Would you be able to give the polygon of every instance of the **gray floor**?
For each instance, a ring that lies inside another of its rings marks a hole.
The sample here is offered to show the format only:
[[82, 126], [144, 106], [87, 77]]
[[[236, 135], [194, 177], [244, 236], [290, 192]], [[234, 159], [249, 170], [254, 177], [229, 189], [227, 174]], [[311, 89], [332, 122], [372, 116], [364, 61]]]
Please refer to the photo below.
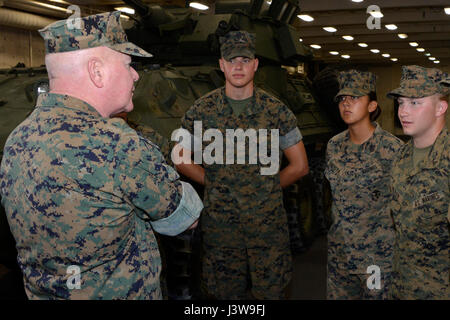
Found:
[[293, 277], [291, 285], [289, 298], [292, 300], [302, 300], [306, 299], [311, 300], [317, 300], [326, 299], [326, 272], [327, 250], [327, 238], [325, 234], [324, 236], [317, 237], [311, 247], [304, 253], [295, 255], [293, 258]]

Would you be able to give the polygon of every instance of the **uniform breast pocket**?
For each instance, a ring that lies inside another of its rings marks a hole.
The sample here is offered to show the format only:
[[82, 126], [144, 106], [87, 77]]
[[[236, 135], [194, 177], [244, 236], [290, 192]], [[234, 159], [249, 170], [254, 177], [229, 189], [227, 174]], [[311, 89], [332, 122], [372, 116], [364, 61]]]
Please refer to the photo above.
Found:
[[414, 201], [413, 205], [414, 209], [417, 213], [417, 220], [419, 224], [425, 227], [436, 229], [440, 226], [446, 227], [447, 222], [446, 218], [448, 209], [448, 196], [446, 197], [443, 191], [436, 191], [422, 194]]

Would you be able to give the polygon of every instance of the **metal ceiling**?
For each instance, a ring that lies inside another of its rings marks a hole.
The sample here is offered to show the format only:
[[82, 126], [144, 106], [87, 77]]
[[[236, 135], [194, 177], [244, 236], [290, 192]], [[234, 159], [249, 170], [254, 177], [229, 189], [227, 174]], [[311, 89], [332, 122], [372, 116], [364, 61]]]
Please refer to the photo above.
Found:
[[[357, 3], [350, 0], [299, 0], [302, 15], [306, 13], [315, 19], [311, 22], [305, 22], [297, 18], [295, 25], [301, 31], [303, 43], [308, 45], [317, 44], [322, 47], [314, 51], [315, 59], [327, 62], [335, 62], [344, 61], [341, 55], [351, 55], [349, 60], [358, 63], [383, 63], [420, 64], [426, 66], [437, 66], [424, 55], [428, 53], [445, 65], [450, 65], [450, 15], [445, 14], [444, 7], [450, 7], [450, 0], [367, 0]], [[7, 9], [36, 14], [48, 18], [60, 19], [69, 16], [64, 11], [71, 3], [80, 6], [83, 15], [114, 10], [115, 7], [124, 5], [123, 1], [117, 0], [0, 0], [0, 10]], [[245, 8], [251, 1], [221, 0], [223, 1], [198, 0], [198, 2], [208, 3], [211, 8], [208, 13], [212, 14], [215, 8], [222, 8], [232, 7]], [[380, 28], [369, 28], [367, 24], [368, 19], [372, 19], [372, 26], [376, 21], [367, 12], [370, 5], [377, 5], [384, 16], [379, 20]], [[158, 4], [164, 7], [185, 7], [188, 1], [174, 0], [141, 0], [148, 4]], [[419, 52], [408, 44], [415, 41], [420, 45], [416, 48], [424, 48], [425, 52]], [[396, 24], [397, 30], [387, 30], [385, 24]], [[332, 33], [325, 31], [322, 27], [333, 27], [338, 30]], [[408, 39], [399, 39], [397, 33], [404, 33], [408, 34]], [[353, 41], [343, 40], [342, 35], [350, 35], [354, 37]], [[57, 10], [44, 5], [58, 5], [63, 10]], [[363, 49], [357, 44], [363, 42], [369, 46]], [[379, 54], [372, 53], [369, 49], [380, 49]], [[338, 51], [339, 55], [331, 55], [329, 51]], [[382, 53], [387, 53], [391, 56], [387, 58], [382, 57]], [[399, 62], [392, 62], [390, 58], [397, 58]]]

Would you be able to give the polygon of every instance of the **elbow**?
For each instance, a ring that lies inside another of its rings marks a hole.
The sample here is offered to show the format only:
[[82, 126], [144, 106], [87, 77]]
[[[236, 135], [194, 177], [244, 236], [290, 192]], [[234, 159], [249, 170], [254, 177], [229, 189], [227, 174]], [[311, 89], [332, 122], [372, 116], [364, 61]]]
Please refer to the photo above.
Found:
[[305, 176], [309, 173], [309, 168], [308, 164], [306, 164], [302, 166], [298, 171], [298, 179], [299, 179]]

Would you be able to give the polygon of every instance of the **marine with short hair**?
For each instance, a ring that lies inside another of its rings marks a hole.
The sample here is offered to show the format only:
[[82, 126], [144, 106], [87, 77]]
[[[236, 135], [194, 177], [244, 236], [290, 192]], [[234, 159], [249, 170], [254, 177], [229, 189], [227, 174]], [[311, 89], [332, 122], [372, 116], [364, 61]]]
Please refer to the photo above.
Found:
[[113, 116], [118, 113], [131, 111], [134, 86], [140, 75], [130, 66], [132, 56], [151, 57], [149, 53], [129, 42], [120, 23], [120, 11], [55, 22], [40, 31], [45, 40], [46, 62], [50, 84], [50, 93], [40, 94], [33, 113], [11, 133], [6, 143], [0, 170], [0, 192], [18, 252], [18, 261], [23, 273], [26, 293], [30, 299], [162, 299], [160, 284], [161, 260], [155, 234], [176, 235], [195, 225], [203, 206], [200, 199], [190, 184], [180, 181], [177, 172], [166, 163], [157, 145], [129, 127], [124, 120]]
[[399, 158], [393, 163], [391, 189], [393, 197], [391, 207], [395, 228], [395, 242], [393, 260], [393, 281], [391, 289], [391, 297], [395, 299], [450, 299], [449, 275], [450, 269], [449, 205], [450, 201], [449, 178], [450, 162], [449, 135], [445, 123], [445, 117], [448, 107], [448, 91], [442, 86], [449, 81], [444, 79], [449, 76], [438, 69], [413, 65], [402, 67], [402, 75], [399, 88], [389, 92], [388, 97], [396, 99], [399, 104], [398, 114], [404, 133], [412, 138], [399, 152]]
[[[258, 60], [255, 56], [255, 37], [246, 31], [232, 31], [221, 38], [221, 51], [220, 68], [224, 73], [226, 82], [224, 87], [219, 88], [198, 99], [182, 118], [182, 126], [194, 140], [199, 138], [194, 136], [194, 121], [201, 121], [203, 130], [218, 129], [225, 138], [227, 129], [256, 129], [279, 130], [279, 147], [287, 157], [289, 165], [282, 170], [270, 175], [261, 175], [261, 168], [266, 166], [259, 161], [255, 164], [205, 163], [201, 166], [193, 163], [181, 163], [175, 167], [186, 176], [205, 186], [205, 207], [201, 220], [204, 254], [202, 265], [202, 272], [206, 297], [220, 299], [281, 299], [286, 297], [286, 288], [291, 278], [292, 266], [287, 218], [282, 199], [282, 188], [293, 183], [308, 172], [307, 157], [295, 116], [281, 101], [253, 85], [253, 79], [258, 66]], [[183, 139], [180, 143], [185, 153], [192, 154], [192, 145]], [[277, 142], [268, 134], [266, 148]], [[249, 150], [249, 139], [245, 140], [245, 150]], [[227, 150], [224, 139], [223, 150]], [[203, 150], [207, 144], [203, 141]], [[263, 145], [259, 142], [258, 149]]]

